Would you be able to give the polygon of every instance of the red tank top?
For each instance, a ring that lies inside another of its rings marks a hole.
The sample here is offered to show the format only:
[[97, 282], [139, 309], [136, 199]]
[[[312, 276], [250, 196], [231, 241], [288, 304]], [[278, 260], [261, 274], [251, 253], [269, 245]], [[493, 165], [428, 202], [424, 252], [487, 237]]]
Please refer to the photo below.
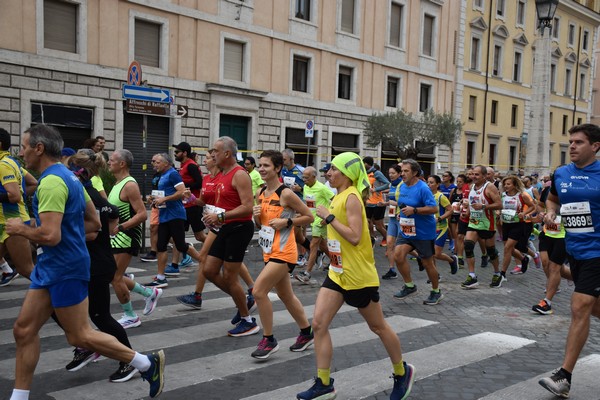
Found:
[[[189, 174], [188, 169], [188, 165], [194, 165], [198, 166], [196, 162], [189, 158], [185, 162], [181, 164], [179, 172], [186, 187], [190, 188], [190, 185], [194, 183], [193, 177]], [[200, 188], [196, 189], [190, 191], [197, 199], [200, 195]], [[191, 203], [183, 204], [185, 208], [191, 207], [196, 205]], [[200, 173], [202, 176], [201, 170]]]
[[213, 176], [209, 174], [203, 177], [202, 187], [201, 192], [202, 201], [206, 204], [215, 205], [216, 189], [216, 185], [220, 177], [220, 172]]
[[[233, 169], [225, 174], [221, 173], [215, 181], [216, 185], [215, 201], [214, 205], [228, 211], [232, 210], [241, 205], [241, 201], [237, 190], [233, 188], [232, 181], [234, 176], [237, 171], [244, 171], [250, 180], [244, 167], [236, 165]], [[227, 219], [225, 223], [236, 222], [252, 221], [252, 213], [250, 213], [246, 216], [233, 219]]]

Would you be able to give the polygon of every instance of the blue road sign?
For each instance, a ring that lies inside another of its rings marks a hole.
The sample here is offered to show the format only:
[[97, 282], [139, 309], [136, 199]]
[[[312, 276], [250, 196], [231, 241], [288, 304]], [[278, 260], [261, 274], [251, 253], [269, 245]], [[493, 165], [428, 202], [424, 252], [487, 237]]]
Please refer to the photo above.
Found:
[[131, 85], [123, 85], [123, 98], [126, 99], [144, 100], [165, 103], [170, 103], [170, 91], [167, 89], [147, 87]]

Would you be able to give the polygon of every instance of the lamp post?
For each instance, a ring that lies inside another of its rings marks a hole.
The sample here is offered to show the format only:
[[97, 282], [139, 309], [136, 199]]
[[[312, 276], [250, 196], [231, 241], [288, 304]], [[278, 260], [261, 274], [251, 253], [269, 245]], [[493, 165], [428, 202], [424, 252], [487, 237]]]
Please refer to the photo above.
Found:
[[533, 67], [530, 129], [528, 133], [526, 163], [526, 169], [530, 172], [537, 172], [541, 175], [548, 174], [550, 166], [549, 153], [549, 147], [550, 125], [549, 121], [550, 111], [550, 92], [551, 48], [550, 29], [559, 0], [535, 0], [540, 37], [536, 42]]

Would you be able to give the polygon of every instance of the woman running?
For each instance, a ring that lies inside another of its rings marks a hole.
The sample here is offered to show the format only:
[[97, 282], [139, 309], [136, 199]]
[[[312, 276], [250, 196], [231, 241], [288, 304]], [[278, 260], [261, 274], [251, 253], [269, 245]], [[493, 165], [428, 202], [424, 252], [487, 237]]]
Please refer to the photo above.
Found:
[[431, 175], [427, 180], [427, 184], [434, 196], [438, 209], [435, 215], [436, 221], [436, 227], [435, 252], [434, 257], [435, 259], [448, 262], [451, 270], [451, 274], [456, 274], [458, 270], [458, 257], [454, 255], [450, 256], [444, 253], [443, 250], [446, 240], [448, 237], [448, 220], [453, 212], [451, 204], [447, 197], [438, 190], [442, 179], [437, 175]]
[[388, 205], [388, 214], [389, 218], [387, 230], [387, 244], [386, 253], [389, 263], [389, 270], [382, 277], [383, 280], [395, 279], [399, 276], [395, 266], [394, 255], [394, 249], [397, 236], [400, 228], [396, 213], [397, 202], [395, 200], [395, 195], [396, 189], [402, 182], [402, 178], [400, 175], [401, 167], [397, 164], [390, 167], [388, 175], [390, 179], [391, 184], [388, 195], [388, 202], [383, 204]]

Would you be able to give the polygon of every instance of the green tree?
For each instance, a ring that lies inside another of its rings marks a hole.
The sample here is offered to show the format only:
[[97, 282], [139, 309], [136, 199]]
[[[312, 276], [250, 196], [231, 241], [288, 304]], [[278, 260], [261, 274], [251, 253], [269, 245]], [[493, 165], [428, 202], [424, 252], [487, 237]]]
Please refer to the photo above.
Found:
[[450, 113], [437, 113], [431, 110], [418, 115], [401, 110], [395, 112], [370, 115], [365, 123], [365, 129], [366, 141], [369, 146], [375, 147], [381, 143], [384, 148], [395, 151], [399, 159], [416, 158], [419, 153], [433, 145], [445, 145], [451, 148], [457, 140], [462, 130], [462, 123]]

